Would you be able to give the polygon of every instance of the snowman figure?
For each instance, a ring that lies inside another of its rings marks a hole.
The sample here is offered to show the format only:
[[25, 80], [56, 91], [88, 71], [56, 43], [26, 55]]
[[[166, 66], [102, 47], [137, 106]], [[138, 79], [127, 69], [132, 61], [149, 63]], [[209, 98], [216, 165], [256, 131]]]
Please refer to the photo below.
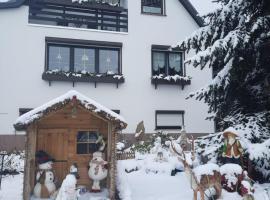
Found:
[[38, 170], [36, 174], [36, 184], [33, 191], [34, 197], [39, 198], [54, 198], [56, 190], [56, 187], [54, 182], [53, 163], [54, 159], [47, 154], [46, 152], [42, 151], [38, 151], [36, 154], [36, 158], [38, 165]]
[[100, 192], [101, 190], [100, 185], [100, 181], [106, 178], [108, 173], [108, 169], [107, 168], [108, 162], [104, 161], [102, 157], [102, 153], [100, 152], [95, 152], [94, 154], [93, 152], [93, 157], [91, 161], [89, 163], [89, 169], [88, 173], [89, 177], [93, 180], [92, 191], [93, 192]]
[[56, 200], [77, 200], [78, 196], [78, 192], [76, 189], [77, 179], [79, 179], [78, 168], [76, 163], [74, 163], [70, 168], [70, 172], [65, 178], [59, 190]]

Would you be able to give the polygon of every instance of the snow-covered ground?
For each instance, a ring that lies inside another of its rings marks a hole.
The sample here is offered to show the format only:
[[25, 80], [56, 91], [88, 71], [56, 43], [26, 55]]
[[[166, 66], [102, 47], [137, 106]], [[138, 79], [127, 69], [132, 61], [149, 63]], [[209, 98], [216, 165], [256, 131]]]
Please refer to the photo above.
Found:
[[[136, 155], [136, 159], [128, 160], [118, 161], [117, 187], [120, 193], [121, 200], [189, 200], [193, 199], [193, 192], [190, 187], [190, 181], [186, 176], [184, 172], [178, 172], [175, 176], [171, 176], [171, 170], [176, 169], [182, 169], [183, 167], [182, 163], [174, 156], [168, 155], [164, 151], [164, 158], [160, 160], [157, 160], [156, 154]], [[23, 174], [22, 173], [12, 176], [4, 176], [2, 182], [2, 187], [0, 191], [0, 200], [22, 200], [23, 178]], [[255, 200], [270, 200], [266, 196], [265, 188], [269, 189], [269, 198], [270, 196], [270, 183], [268, 184], [254, 184], [255, 192]], [[103, 194], [94, 194], [88, 193], [80, 197], [79, 200], [109, 200], [103, 196], [107, 196], [107, 192], [105, 190]], [[242, 200], [242, 197], [235, 193], [230, 193], [222, 190], [222, 200]]]
[[[190, 186], [189, 181], [184, 172], [177, 173], [176, 176], [172, 176], [164, 169], [169, 167], [170, 168], [168, 164], [175, 165], [170, 159], [168, 163], [160, 163], [158, 168], [153, 162], [151, 166], [153, 156], [148, 156], [142, 160], [131, 160], [119, 161], [118, 166], [118, 187], [122, 200], [185, 200], [189, 200], [193, 199], [193, 192]], [[270, 184], [254, 184], [255, 192], [255, 200], [270, 200], [266, 198], [264, 189], [269, 187], [269, 196], [270, 194]], [[222, 200], [242, 200], [243, 198], [237, 193], [230, 193], [223, 189], [222, 194]], [[132, 171], [133, 168], [138, 170], [128, 173], [124, 170]], [[210, 194], [208, 190], [207, 192], [208, 196]], [[198, 198], [199, 200], [199, 193]]]
[[3, 177], [2, 182], [2, 186], [0, 192], [0, 200], [22, 200], [23, 182], [23, 174], [21, 173], [22, 174], [11, 176], [13, 175]]
[[[187, 200], [191, 200], [193, 196], [193, 193], [189, 186], [189, 183], [184, 173], [179, 173], [175, 176], [170, 176], [166, 174], [155, 174], [151, 173], [147, 174], [144, 171], [140, 170], [135, 172], [125, 174], [126, 181], [128, 181], [129, 187], [131, 194], [129, 200]], [[2, 188], [0, 191], [0, 200], [22, 200], [22, 195], [23, 173], [18, 175], [5, 177], [2, 183]], [[263, 185], [255, 184], [255, 200], [266, 200], [265, 195], [264, 188], [270, 188], [270, 184], [261, 184]], [[222, 194], [224, 200], [243, 200], [238, 194], [234, 193], [229, 193], [223, 190], [223, 196]], [[83, 200], [103, 200], [105, 199], [88, 194], [82, 197]], [[126, 198], [122, 200], [128, 200]]]

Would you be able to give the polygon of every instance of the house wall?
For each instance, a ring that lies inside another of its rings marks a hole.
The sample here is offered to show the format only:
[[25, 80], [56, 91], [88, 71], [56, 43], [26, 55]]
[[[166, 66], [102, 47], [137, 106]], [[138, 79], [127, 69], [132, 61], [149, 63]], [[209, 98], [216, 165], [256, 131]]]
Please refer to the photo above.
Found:
[[[186, 65], [186, 75], [192, 77], [191, 84], [182, 90], [179, 86], [161, 85], [156, 89], [151, 83], [151, 44], [170, 45], [185, 38], [199, 27], [178, 0], [166, 0], [166, 16], [154, 16], [141, 14], [141, 8], [140, 1], [130, 0], [128, 4], [129, 14], [129, 33], [110, 32], [94, 30], [88, 30], [45, 26], [28, 24], [28, 6], [12, 9], [0, 10], [0, 27], [1, 31], [0, 38], [0, 89], [1, 93], [0, 108], [0, 134], [14, 134], [13, 123], [18, 116], [19, 108], [34, 108], [70, 90], [75, 89], [109, 108], [120, 110], [122, 116], [126, 119], [128, 126], [123, 132], [128, 133], [134, 132], [138, 122], [143, 120], [147, 132], [154, 133], [155, 125], [155, 110], [185, 110], [185, 124], [187, 132], [202, 133], [209, 133], [214, 131], [213, 122], [205, 121], [207, 114], [207, 106], [200, 102], [193, 100], [185, 100], [186, 96], [191, 92], [198, 89], [207, 84], [211, 77], [211, 69], [206, 69], [202, 71]], [[122, 55], [122, 70], [125, 77], [125, 83], [120, 84], [118, 90], [114, 84], [98, 84], [96, 89], [92, 83], [77, 83], [73, 89], [72, 83], [64, 82], [52, 82], [51, 86], [45, 81], [40, 78], [44, 70], [45, 50], [45, 37], [55, 37], [116, 42], [123, 42]]]

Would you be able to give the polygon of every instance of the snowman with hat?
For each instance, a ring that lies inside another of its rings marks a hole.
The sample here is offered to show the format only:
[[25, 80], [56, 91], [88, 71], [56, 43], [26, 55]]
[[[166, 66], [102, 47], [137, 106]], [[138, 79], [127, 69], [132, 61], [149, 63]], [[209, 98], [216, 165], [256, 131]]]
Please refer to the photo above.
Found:
[[100, 181], [106, 178], [108, 173], [108, 162], [103, 159], [102, 156], [102, 152], [95, 152], [94, 154], [93, 152], [93, 157], [91, 161], [89, 163], [89, 169], [88, 173], [89, 177], [93, 180], [92, 190], [90, 191], [95, 192], [100, 192], [101, 190], [100, 185]]
[[36, 184], [34, 187], [33, 195], [37, 198], [55, 198], [56, 188], [56, 184], [55, 186], [54, 179], [53, 164], [54, 160], [49, 154], [44, 151], [40, 150], [41, 151], [36, 152], [36, 159], [38, 167], [38, 169], [36, 175]]

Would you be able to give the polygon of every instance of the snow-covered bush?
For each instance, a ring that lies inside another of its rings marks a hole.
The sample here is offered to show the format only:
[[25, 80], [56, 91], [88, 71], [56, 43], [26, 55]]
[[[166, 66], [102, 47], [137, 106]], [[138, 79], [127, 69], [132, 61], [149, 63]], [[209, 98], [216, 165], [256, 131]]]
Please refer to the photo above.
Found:
[[226, 164], [220, 167], [220, 172], [222, 176], [222, 185], [226, 190], [230, 192], [234, 192], [237, 190], [237, 186], [241, 184], [240, 183], [242, 180], [242, 176], [243, 172], [242, 167], [236, 164]]
[[4, 157], [3, 174], [12, 174], [22, 172], [24, 171], [24, 161], [25, 155], [24, 151], [20, 151], [22, 152], [14, 152], [10, 153]]
[[[252, 166], [258, 173], [254, 178], [260, 181], [266, 181], [270, 179], [270, 141], [268, 134], [268, 132], [261, 129], [256, 125], [256, 121], [252, 116], [250, 121], [254, 121], [254, 123], [248, 126], [244, 126], [241, 124], [235, 125], [235, 128], [238, 132], [240, 136], [239, 139], [242, 146], [244, 150], [244, 159], [248, 160], [248, 159], [252, 162]], [[222, 163], [221, 160], [222, 147], [224, 143], [223, 132], [212, 134], [202, 137], [198, 138], [195, 142], [196, 153], [198, 154], [200, 158], [203, 163], [214, 162], [220, 164]]]

